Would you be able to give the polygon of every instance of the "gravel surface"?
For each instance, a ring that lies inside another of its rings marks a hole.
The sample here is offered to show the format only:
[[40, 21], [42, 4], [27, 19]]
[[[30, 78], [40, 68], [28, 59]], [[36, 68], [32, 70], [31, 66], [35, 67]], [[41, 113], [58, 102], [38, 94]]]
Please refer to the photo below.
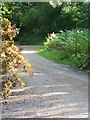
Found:
[[2, 113], [2, 117], [5, 118], [88, 118], [88, 74], [79, 70], [73, 69], [68, 66], [55, 63], [45, 59], [35, 53], [37, 49], [41, 48], [38, 46], [23, 46], [24, 50], [23, 49], [22, 53], [26, 59], [30, 60], [29, 61], [32, 65], [32, 69], [34, 72], [34, 76], [30, 78], [28, 74], [24, 73], [20, 73], [20, 75], [25, 81], [27, 85], [25, 88], [21, 89], [17, 89], [13, 90], [13, 95], [11, 96], [6, 100], [4, 100], [0, 99], [1, 106], [0, 109]]

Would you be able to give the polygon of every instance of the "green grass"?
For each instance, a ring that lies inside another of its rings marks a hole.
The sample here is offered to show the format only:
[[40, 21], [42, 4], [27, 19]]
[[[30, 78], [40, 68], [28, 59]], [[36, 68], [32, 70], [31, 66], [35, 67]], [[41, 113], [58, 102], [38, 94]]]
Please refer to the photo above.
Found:
[[49, 60], [60, 64], [69, 65], [74, 68], [77, 68], [78, 70], [78, 68], [89, 72], [90, 70], [90, 68], [83, 69], [78, 67], [77, 65], [76, 67], [76, 64], [77, 60], [66, 57], [66, 55], [60, 52], [54, 51], [50, 51], [43, 48], [44, 49], [42, 49], [38, 51], [37, 50], [37, 54]]
[[71, 59], [65, 58], [63, 54], [55, 51], [49, 51], [45, 49], [41, 49], [43, 50], [40, 50], [36, 53], [43, 57], [49, 60], [57, 63], [64, 64], [72, 65], [73, 64], [72, 61], [69, 60]]

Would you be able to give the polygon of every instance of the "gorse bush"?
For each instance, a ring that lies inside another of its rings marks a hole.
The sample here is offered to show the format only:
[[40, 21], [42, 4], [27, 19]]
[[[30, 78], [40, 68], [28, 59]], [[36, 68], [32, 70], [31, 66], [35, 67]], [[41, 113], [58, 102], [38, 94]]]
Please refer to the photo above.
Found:
[[28, 60], [25, 60], [23, 56], [21, 54], [18, 48], [14, 45], [14, 40], [12, 39], [16, 37], [15, 36], [19, 33], [19, 29], [16, 28], [16, 25], [11, 25], [11, 22], [7, 19], [3, 18], [5, 19], [2, 19], [1, 24], [2, 25], [0, 29], [1, 29], [0, 32], [0, 36], [2, 36], [2, 40], [0, 42], [1, 51], [0, 52], [1, 52], [0, 61], [0, 73], [2, 76], [2, 94], [4, 98], [11, 94], [11, 90], [18, 82], [21, 87], [26, 85], [25, 84], [24, 82], [19, 76], [19, 71], [23, 70], [31, 75], [33, 74], [31, 68], [30, 69], [31, 64], [28, 63]]
[[72, 61], [74, 65], [79, 67], [82, 68], [87, 68], [88, 66], [88, 30], [86, 29], [82, 30], [80, 29], [76, 29], [74, 30], [66, 30], [65, 32], [61, 31], [60, 32], [60, 33], [55, 34], [53, 33], [48, 35], [47, 39], [46, 37], [47, 41], [47, 42], [44, 43], [46, 49], [49, 50], [56, 51], [62, 55], [63, 53], [63, 59], [68, 59]]

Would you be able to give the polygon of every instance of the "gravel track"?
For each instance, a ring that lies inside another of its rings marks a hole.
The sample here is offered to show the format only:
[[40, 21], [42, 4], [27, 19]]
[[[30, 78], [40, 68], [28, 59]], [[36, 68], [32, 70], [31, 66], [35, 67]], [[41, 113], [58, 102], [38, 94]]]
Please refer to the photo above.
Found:
[[4, 118], [88, 118], [88, 74], [82, 71], [70, 68], [69, 66], [63, 65], [58, 64], [45, 59], [35, 53], [40, 47], [38, 46], [23, 46], [24, 49], [23, 49], [22, 53], [26, 59], [30, 60], [29, 61], [32, 65], [32, 69], [34, 72], [34, 76], [30, 78], [28, 74], [24, 73], [20, 73], [20, 75], [25, 81], [27, 85], [25, 88], [21, 89], [16, 89], [13, 91], [13, 95], [11, 96], [6, 100], [0, 101], [1, 105], [1, 110], [3, 119]]

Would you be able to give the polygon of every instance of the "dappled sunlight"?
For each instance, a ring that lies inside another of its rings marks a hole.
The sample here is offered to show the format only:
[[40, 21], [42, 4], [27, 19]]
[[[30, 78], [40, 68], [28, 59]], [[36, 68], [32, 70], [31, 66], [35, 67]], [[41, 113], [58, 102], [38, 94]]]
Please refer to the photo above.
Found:
[[[21, 76], [27, 76], [25, 75], [29, 76], [27, 73], [21, 72], [18, 74]], [[38, 76], [42, 74], [40, 73], [35, 73], [34, 71], [33, 75], [36, 76]]]
[[55, 87], [60, 87], [67, 86], [68, 88], [68, 85], [59, 84], [61, 85], [58, 84], [54, 84], [56, 85], [45, 85], [40, 87], [52, 88]]
[[[49, 74], [42, 72], [35, 71], [34, 75], [33, 77], [29, 79], [29, 76], [30, 75], [23, 73], [25, 72], [21, 72], [20, 75], [26, 82], [26, 87], [20, 89], [16, 88], [13, 91], [13, 95], [12, 95], [7, 99], [9, 100], [4, 100], [2, 101], [3, 107], [2, 111], [3, 113], [3, 117], [9, 117], [9, 116], [17, 118], [30, 118], [37, 117], [44, 118], [42, 117], [53, 118], [51, 117], [55, 118], [59, 117], [63, 118], [67, 117], [68, 118], [79, 118], [79, 117], [83, 118], [83, 117], [87, 118], [88, 114], [88, 102], [86, 93], [85, 93], [86, 91], [83, 92], [81, 88], [83, 87], [79, 85], [80, 84], [72, 84], [69, 79], [67, 83], [67, 79], [66, 79], [62, 76], [58, 74], [55, 76], [56, 73], [51, 75], [52, 74]], [[79, 87], [80, 86], [80, 89], [78, 89]], [[27, 81], [28, 78], [29, 80]], [[75, 77], [74, 79], [76, 79]]]
[[24, 88], [19, 89], [21, 88], [15, 89], [10, 90], [13, 92], [18, 92], [26, 90], [30, 88], [31, 87], [22, 87]]
[[[46, 101], [48, 102], [45, 104], [43, 102], [38, 104], [38, 103], [35, 102], [35, 100], [34, 98], [31, 102], [31, 104], [29, 107], [26, 103], [26, 101], [24, 101], [25, 106], [22, 106], [22, 103], [21, 106], [19, 102], [19, 106], [18, 106], [13, 110], [11, 111], [13, 112], [8, 113], [8, 115], [13, 114], [13, 116], [15, 116], [19, 118], [20, 118], [22, 114], [22, 117], [30, 118], [35, 117], [54, 117], [58, 115], [59, 118], [61, 116], [65, 118], [66, 117], [73, 118], [71, 117], [75, 118], [79, 118], [83, 116], [83, 118], [85, 117], [86, 119], [88, 115], [87, 112], [85, 112], [83, 111], [87, 111], [87, 108], [82, 108], [82, 110], [83, 112], [79, 111], [81, 110], [81, 108], [77, 108], [79, 107], [76, 105], [80, 103], [76, 103], [74, 102], [70, 104], [69, 103], [61, 104], [60, 103], [62, 101], [58, 101], [59, 103], [55, 104], [50, 106], [49, 103], [50, 105], [50, 101]], [[54, 104], [55, 102], [55, 100], [51, 100], [53, 101]], [[83, 102], [81, 102], [82, 104], [83, 106]], [[26, 109], [23, 108], [26, 107]], [[28, 115], [28, 116], [26, 115], [27, 113]], [[27, 100], [26, 98], [25, 100]], [[37, 100], [38, 102], [38, 99]]]
[[24, 92], [24, 96], [22, 93], [21, 94], [22, 95], [18, 95], [19, 94], [18, 92], [23, 92], [25, 90], [30, 88], [28, 87], [24, 89], [19, 89], [21, 90], [17, 89], [12, 92], [14, 92], [13, 95], [15, 96], [10, 96], [10, 99], [4, 100], [3, 101], [3, 102], [7, 102], [6, 101], [10, 103], [10, 101], [11, 103], [13, 99], [13, 102], [18, 101], [22, 101], [26, 99], [29, 100], [27, 99], [33, 100], [39, 98], [37, 97], [41, 97], [43, 100], [43, 97], [47, 97], [47, 98], [52, 96], [65, 95], [69, 93], [65, 92], [58, 92], [54, 93], [40, 94], [32, 94], [30, 95], [26, 94], [26, 96]]
[[[87, 118], [88, 114], [88, 105], [87, 108], [83, 100], [81, 101], [76, 100], [72, 99], [72, 95], [71, 92], [67, 91], [67, 93], [65, 90], [56, 92], [53, 91], [53, 92], [48, 91], [46, 94], [45, 91], [42, 93], [30, 93], [30, 91], [34, 91], [34, 89], [38, 86], [32, 85], [30, 87], [26, 87], [22, 89], [18, 92], [17, 91], [19, 90], [13, 91], [15, 92], [13, 96], [10, 96], [10, 99], [9, 97], [7, 102], [7, 100], [4, 100], [3, 103], [6, 101], [9, 106], [9, 110], [4, 111], [4, 117], [7, 116], [7, 111], [8, 113], [8, 115], [12, 115], [16, 117], [17, 118], [24, 118], [41, 117], [45, 117], [52, 118], [50, 117], [56, 118], [57, 116], [60, 117], [62, 116], [62, 118], [68, 117], [69, 118], [80, 118], [78, 117], [85, 118], [83, 117]], [[68, 85], [60, 84], [54, 84], [56, 85], [50, 84], [52, 85], [45, 85], [38, 87], [41, 88], [48, 88], [49, 89], [53, 88], [53, 89], [57, 87], [69, 87]], [[16, 105], [14, 109], [11, 108], [14, 104]], [[6, 110], [8, 106], [6, 104]], [[12, 109], [12, 111], [9, 112], [10, 109]], [[28, 90], [28, 92], [25, 92], [26, 91], [24, 90]], [[23, 92], [25, 93], [23, 94], [22, 94]], [[24, 103], [24, 107], [23, 105]], [[29, 103], [29, 107], [28, 105]], [[5, 107], [4, 105], [3, 107]], [[3, 112], [3, 109], [2, 110]]]
[[65, 92], [56, 92], [54, 93], [55, 92], [51, 93], [44, 94], [41, 96], [47, 97], [45, 96], [50, 96], [61, 95], [65, 95], [69, 93]]
[[26, 50], [20, 52], [23, 54], [32, 53], [36, 53], [36, 51], [24, 51]]

